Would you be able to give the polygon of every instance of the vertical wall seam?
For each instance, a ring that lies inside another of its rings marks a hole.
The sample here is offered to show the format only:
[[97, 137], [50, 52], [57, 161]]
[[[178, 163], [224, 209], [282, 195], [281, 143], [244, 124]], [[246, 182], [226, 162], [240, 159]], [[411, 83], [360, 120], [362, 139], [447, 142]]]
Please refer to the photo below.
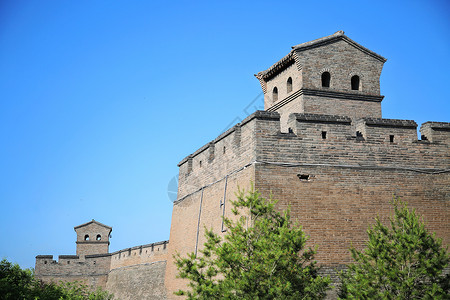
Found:
[[195, 252], [195, 256], [197, 256], [198, 245], [199, 233], [199, 229], [201, 217], [202, 205], [203, 196], [204, 188], [202, 188], [201, 191], [201, 196], [199, 209], [198, 220], [197, 230], [196, 239]]
[[226, 231], [226, 229], [224, 229], [224, 220], [225, 212], [226, 194], [227, 186], [228, 174], [225, 179], [224, 193], [223, 200], [220, 204], [220, 205], [222, 208], [222, 220], [221, 231], [222, 233]]

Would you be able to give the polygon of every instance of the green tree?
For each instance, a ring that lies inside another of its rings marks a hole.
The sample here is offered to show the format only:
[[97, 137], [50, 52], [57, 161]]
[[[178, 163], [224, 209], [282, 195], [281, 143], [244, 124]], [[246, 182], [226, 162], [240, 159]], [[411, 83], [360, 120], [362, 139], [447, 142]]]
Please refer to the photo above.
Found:
[[34, 279], [34, 275], [32, 270], [28, 269], [22, 270], [18, 264], [13, 264], [5, 259], [0, 260], [0, 299], [5, 300], [30, 299], [31, 293], [30, 287], [32, 286]]
[[352, 247], [350, 250], [355, 263], [349, 265], [347, 271], [341, 273], [341, 287], [339, 293], [339, 298], [352, 299], [449, 299], [449, 275], [443, 275], [443, 271], [449, 262], [449, 256], [440, 239], [426, 230], [423, 220], [416, 214], [415, 210], [409, 210], [406, 203], [397, 198], [393, 199], [394, 215], [390, 217], [390, 227], [383, 225], [378, 216], [374, 225], [367, 230], [369, 239], [365, 250], [359, 251]]
[[223, 239], [211, 230], [206, 230], [205, 236], [207, 240], [198, 257], [193, 252], [183, 259], [178, 253], [175, 258], [179, 273], [179, 277], [188, 279], [190, 290], [179, 290], [176, 295], [186, 295], [188, 299], [317, 299], [324, 298], [326, 291], [329, 287], [330, 279], [318, 276], [318, 268], [313, 260], [315, 250], [310, 248], [304, 249], [307, 238], [301, 227], [291, 221], [289, 209], [281, 214], [275, 208], [276, 201], [263, 199], [258, 192], [252, 190], [247, 194], [241, 191], [237, 195], [237, 201], [232, 201], [233, 207], [232, 211], [235, 216], [233, 220], [229, 218], [224, 219], [227, 231]]
[[32, 269], [21, 269], [18, 264], [13, 264], [5, 259], [0, 261], [0, 300], [110, 300], [114, 297], [107, 292], [100, 289], [93, 291], [86, 286], [78, 282], [62, 283], [58, 284], [52, 283], [45, 283], [35, 278], [34, 273]]

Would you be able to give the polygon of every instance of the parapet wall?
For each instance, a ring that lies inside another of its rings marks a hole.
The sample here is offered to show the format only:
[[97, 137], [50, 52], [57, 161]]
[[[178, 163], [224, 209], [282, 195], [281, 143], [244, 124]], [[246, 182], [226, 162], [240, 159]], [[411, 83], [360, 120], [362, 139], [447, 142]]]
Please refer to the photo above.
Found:
[[[167, 260], [168, 247], [169, 240], [125, 249], [113, 253], [99, 254], [94, 254], [82, 256], [72, 255], [59, 255], [58, 261], [54, 260], [52, 255], [37, 255], [35, 267], [36, 277], [46, 282], [68, 282], [79, 281], [89, 286], [94, 289], [98, 287], [106, 288], [112, 292], [119, 291], [115, 284], [118, 278], [127, 277], [129, 273], [141, 274], [129, 283], [131, 288], [135, 281], [143, 282], [146, 281], [145, 286], [148, 294], [153, 290], [160, 291], [153, 295], [161, 295], [161, 283], [157, 279], [145, 278], [146, 274], [153, 273], [157, 274], [157, 278], [164, 277], [165, 267], [165, 263]], [[122, 293], [118, 299], [132, 299]], [[133, 295], [134, 299], [141, 299], [129, 290], [127, 290], [129, 295]], [[130, 272], [132, 269], [145, 270], [141, 273]], [[162, 290], [165, 293], [164, 287]]]
[[162, 241], [160, 242], [143, 245], [117, 251], [111, 254], [111, 264], [110, 269], [112, 270], [123, 267], [134, 265], [138, 265], [146, 263], [151, 263], [157, 261], [163, 261], [167, 260], [167, 255], [168, 251], [169, 241]]
[[450, 156], [448, 149], [450, 142], [450, 123], [440, 122], [426, 122], [421, 127], [422, 139], [418, 139], [416, 121], [375, 118], [364, 118], [356, 120], [344, 116], [291, 113], [288, 121], [289, 133], [281, 133], [280, 115], [276, 112], [257, 111], [232, 128], [184, 159], [180, 162], [178, 202], [190, 194], [199, 190], [256, 161], [266, 160], [293, 163], [352, 163], [377, 166], [379, 165], [397, 167], [432, 168], [448, 168]]
[[241, 122], [217, 137], [216, 139], [200, 148], [192, 154], [183, 159], [179, 164], [179, 176], [178, 197], [177, 201], [181, 200], [188, 195], [194, 192], [198, 192], [201, 188], [223, 179], [228, 175], [235, 172], [252, 163], [255, 159], [255, 145], [256, 120], [270, 120], [274, 118], [279, 120], [279, 114], [275, 112], [256, 111]]

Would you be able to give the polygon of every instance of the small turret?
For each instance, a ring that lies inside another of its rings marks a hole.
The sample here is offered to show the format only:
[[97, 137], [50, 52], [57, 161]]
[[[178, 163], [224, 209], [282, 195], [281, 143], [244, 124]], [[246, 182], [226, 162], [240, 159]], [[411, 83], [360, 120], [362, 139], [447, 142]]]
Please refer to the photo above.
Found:
[[76, 243], [77, 245], [76, 254], [81, 257], [87, 255], [98, 254], [102, 254], [109, 253], [109, 239], [112, 228], [103, 224], [92, 219], [92, 221], [83, 224], [78, 226], [74, 227], [74, 229], [77, 234], [77, 239]]
[[381, 118], [381, 102], [383, 97], [380, 93], [380, 77], [385, 58], [360, 45], [346, 36], [343, 31], [339, 31], [332, 35], [294, 46], [288, 54], [269, 68], [255, 75], [260, 82], [264, 93], [265, 110], [279, 112], [281, 116], [281, 130], [287, 132], [287, 123], [290, 113], [303, 113], [347, 116], [355, 120], [361, 118]]

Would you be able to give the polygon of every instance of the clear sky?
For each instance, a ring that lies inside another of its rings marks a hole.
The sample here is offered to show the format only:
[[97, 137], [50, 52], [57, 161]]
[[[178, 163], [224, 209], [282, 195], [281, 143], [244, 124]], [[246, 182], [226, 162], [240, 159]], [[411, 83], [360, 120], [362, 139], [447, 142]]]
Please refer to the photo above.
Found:
[[37, 254], [75, 254], [75, 226], [94, 219], [113, 227], [110, 251], [169, 239], [172, 205], [168, 192], [174, 192], [169, 182], [178, 174], [177, 162], [212, 140], [226, 128], [262, 106], [261, 88], [254, 74], [267, 68], [289, 52], [292, 46], [343, 30], [353, 40], [387, 58], [381, 78], [383, 118], [413, 119], [420, 124], [426, 121], [450, 121], [450, 5], [445, 1], [262, 1], [62, 1], [2, 0], [0, 7], [0, 255], [25, 267], [32, 267]]

